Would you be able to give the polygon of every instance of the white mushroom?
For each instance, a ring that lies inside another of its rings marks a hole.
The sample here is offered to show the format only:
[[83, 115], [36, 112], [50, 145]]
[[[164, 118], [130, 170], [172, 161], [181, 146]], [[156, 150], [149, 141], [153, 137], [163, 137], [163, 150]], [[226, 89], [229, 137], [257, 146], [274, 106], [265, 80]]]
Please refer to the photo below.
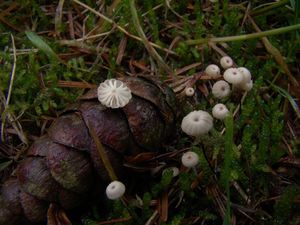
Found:
[[228, 56], [225, 56], [221, 58], [220, 61], [221, 66], [225, 69], [229, 68], [233, 66], [233, 62], [232, 58]]
[[223, 120], [225, 119], [229, 112], [229, 111], [225, 105], [220, 103], [218, 104], [217, 104], [213, 107], [212, 112], [213, 117], [217, 118], [215, 119]]
[[250, 72], [247, 68], [243, 67], [238, 67], [238, 69], [243, 76], [243, 83], [247, 83], [250, 82], [252, 77], [251, 78], [251, 74]]
[[222, 80], [215, 82], [212, 88], [212, 93], [215, 97], [219, 99], [227, 97], [230, 93], [230, 85], [225, 81]]
[[194, 95], [195, 91], [192, 87], [189, 87], [185, 89], [185, 95], [188, 96], [189, 96], [189, 97]]
[[253, 87], [253, 81], [252, 80], [248, 81], [250, 82], [244, 83], [239, 87], [245, 91], [250, 91]]
[[112, 182], [107, 186], [106, 191], [106, 195], [108, 198], [109, 199], [114, 200], [118, 199], [123, 196], [123, 193], [124, 195], [126, 189], [124, 184], [122, 182], [118, 181], [114, 181]]
[[97, 88], [98, 99], [104, 106], [112, 108], [117, 108], [125, 106], [130, 100], [132, 97], [130, 89], [121, 81], [114, 79], [108, 79], [99, 85], [98, 90]]
[[223, 76], [225, 80], [229, 83], [234, 84], [238, 84], [242, 82], [243, 82], [244, 77], [242, 73], [236, 68], [230, 68], [225, 71]]
[[183, 118], [181, 125], [182, 130], [187, 134], [194, 137], [200, 136], [200, 135], [208, 133], [212, 128], [213, 126], [213, 119], [211, 115], [204, 111], [201, 110], [197, 111], [193, 111], [191, 112]]
[[181, 161], [184, 166], [190, 168], [194, 167], [199, 163], [199, 159], [198, 155], [194, 152], [190, 151], [186, 152], [182, 155]]
[[217, 65], [213, 64], [211, 64], [207, 66], [205, 70], [205, 73], [213, 78], [217, 78], [221, 76], [220, 73], [220, 69]]
[[243, 76], [243, 80], [240, 83], [234, 84], [234, 88], [236, 88], [246, 91], [250, 91], [252, 89], [253, 85], [253, 83], [250, 71], [247, 68], [243, 67], [239, 67], [238, 69]]

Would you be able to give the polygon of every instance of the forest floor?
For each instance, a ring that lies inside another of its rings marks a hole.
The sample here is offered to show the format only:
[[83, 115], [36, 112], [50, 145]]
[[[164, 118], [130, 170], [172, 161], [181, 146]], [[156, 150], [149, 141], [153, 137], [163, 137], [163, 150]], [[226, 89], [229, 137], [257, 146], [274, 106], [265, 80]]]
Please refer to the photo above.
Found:
[[[300, 111], [299, 107], [300, 89], [300, 1], [294, 0], [211, 1], [207, 0], [198, 1], [186, 0], [177, 1], [147, 0], [141, 1], [127, 0], [93, 1], [89, 0], [51, 1], [18, 0], [14, 1], [0, 1], [0, 110], [1, 116], [0, 167], [1, 183], [8, 178], [16, 166], [26, 155], [26, 150], [35, 139], [45, 133], [52, 121], [69, 105], [90, 88], [109, 78], [141, 75], [155, 77], [172, 87], [177, 96], [179, 108], [177, 140], [165, 148], [168, 153], [192, 150], [198, 154], [200, 162], [196, 168], [188, 170], [181, 167], [179, 175], [173, 178], [171, 172], [155, 176], [139, 194], [129, 192], [126, 201], [111, 201], [105, 214], [100, 212], [100, 205], [94, 205], [77, 220], [72, 221], [72, 215], [66, 214], [74, 224], [201, 224], [254, 224], [295, 225], [300, 224]], [[248, 91], [235, 89], [230, 96], [223, 99], [216, 99], [211, 92], [212, 86], [219, 78], [214, 78], [204, 73], [206, 66], [216, 63], [221, 69], [220, 60], [223, 56], [232, 57], [235, 67], [246, 67], [251, 73], [254, 88]], [[224, 121], [214, 120], [213, 132], [195, 141], [180, 130], [181, 117], [194, 110], [204, 110], [210, 112], [216, 103], [226, 104], [232, 116]], [[166, 162], [162, 156], [157, 163], [165, 168], [172, 166], [181, 166], [179, 154], [169, 154]], [[196, 93], [191, 97], [185, 96], [185, 89], [192, 86]]]

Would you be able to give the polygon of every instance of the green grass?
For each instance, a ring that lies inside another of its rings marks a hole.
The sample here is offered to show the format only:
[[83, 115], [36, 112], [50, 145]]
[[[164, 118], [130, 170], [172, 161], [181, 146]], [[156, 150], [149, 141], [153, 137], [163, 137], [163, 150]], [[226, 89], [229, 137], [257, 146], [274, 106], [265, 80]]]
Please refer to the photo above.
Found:
[[[167, 146], [168, 151], [194, 150], [199, 155], [200, 164], [195, 170], [202, 175], [195, 187], [196, 175], [193, 170], [181, 172], [178, 177], [160, 176], [150, 179], [142, 191], [135, 193], [136, 189], [129, 193], [132, 199], [126, 209], [121, 202], [110, 202], [107, 207], [109, 212], [105, 215], [99, 212], [99, 205], [95, 206], [95, 211], [83, 216], [84, 224], [95, 224], [100, 221], [118, 218], [128, 218], [133, 215], [138, 216], [118, 224], [146, 224], [154, 214], [157, 207], [153, 202], [160, 200], [165, 192], [169, 192], [169, 205], [168, 220], [160, 224], [189, 224], [205, 222], [206, 224], [296, 224], [299, 220], [299, 160], [300, 127], [299, 92], [300, 18], [300, 2], [291, 0], [271, 1], [267, 4], [260, 1], [221, 1], [213, 4], [208, 1], [167, 1], [155, 0], [135, 1], [131, 0], [121, 1], [48, 1], [20, 0], [0, 2], [0, 110], [3, 127], [2, 142], [21, 150], [12, 154], [24, 158], [22, 135], [28, 137], [30, 143], [33, 137], [39, 136], [55, 117], [83, 93], [88, 84], [98, 84], [107, 78], [123, 75], [150, 74], [172, 83], [186, 77], [191, 77], [204, 70], [209, 63], [219, 64], [219, 60], [223, 54], [230, 55], [237, 65], [249, 68], [254, 79], [254, 88], [242, 98], [240, 94], [221, 100], [233, 112], [238, 108], [237, 113], [224, 122], [215, 120], [214, 131], [195, 142], [180, 131], [181, 116], [192, 110], [199, 109], [210, 111], [218, 101], [209, 92], [214, 80], [198, 80], [195, 85], [197, 96], [193, 98], [178, 97], [181, 108], [178, 125], [179, 140], [172, 146]], [[10, 156], [0, 153], [0, 172], [13, 169], [17, 162], [12, 162]], [[180, 166], [180, 153], [165, 161], [159, 161], [167, 166]], [[21, 124], [21, 135], [15, 134], [12, 129]], [[136, 196], [145, 204], [141, 207], [137, 202]], [[177, 74], [183, 67], [187, 68], [183, 73]], [[289, 159], [291, 163], [283, 163], [283, 159]], [[153, 220], [159, 221], [159, 214]]]

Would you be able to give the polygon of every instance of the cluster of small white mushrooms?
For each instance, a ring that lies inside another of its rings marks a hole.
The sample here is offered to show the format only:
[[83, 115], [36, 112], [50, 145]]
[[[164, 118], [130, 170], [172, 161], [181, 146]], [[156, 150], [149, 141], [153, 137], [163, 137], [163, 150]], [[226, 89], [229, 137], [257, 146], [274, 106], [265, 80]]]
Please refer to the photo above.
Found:
[[[247, 68], [243, 67], [236, 67], [238, 68], [233, 67], [234, 65], [233, 61], [229, 56], [225, 56], [221, 58], [220, 63], [223, 69], [225, 70], [223, 74], [223, 80], [217, 81], [213, 86], [212, 91], [213, 95], [217, 98], [222, 98], [227, 97], [230, 93], [230, 88], [229, 84], [232, 84], [233, 88], [235, 88], [246, 91], [250, 91], [252, 89], [253, 83], [250, 71]], [[214, 71], [220, 70], [220, 68], [216, 65], [212, 64], [207, 66], [205, 73], [213, 78], [215, 78], [222, 77], [221, 75], [217, 77]], [[214, 67], [214, 70], [210, 69]]]
[[[233, 60], [229, 56], [225, 56], [220, 59], [220, 64], [224, 71], [222, 76], [220, 67], [214, 64], [208, 65], [205, 70], [205, 74], [209, 76], [213, 79], [220, 79], [214, 83], [212, 87], [212, 94], [215, 98], [220, 99], [226, 98], [230, 95], [231, 91], [230, 83], [232, 85], [233, 89], [245, 91], [249, 91], [253, 88], [253, 83], [250, 71], [244, 67], [239, 67], [235, 68]], [[191, 112], [183, 118], [181, 125], [182, 131], [188, 135], [194, 137], [198, 137], [209, 132], [213, 127], [213, 117], [220, 120], [224, 120], [229, 113], [229, 111], [225, 105], [221, 103], [217, 103], [212, 109], [212, 116], [207, 112], [200, 110]], [[189, 152], [182, 155], [182, 164], [187, 167], [191, 167], [188, 165], [193, 165], [197, 161], [198, 164], [198, 157], [196, 153], [192, 152]], [[186, 96], [191, 96], [194, 91], [188, 90], [190, 88], [186, 88]]]
[[[253, 88], [253, 83], [250, 71], [244, 67], [239, 67], [235, 68], [233, 60], [228, 56], [223, 56], [220, 60], [221, 67], [225, 70], [223, 74], [223, 79], [225, 80], [220, 80], [214, 83], [212, 87], [212, 93], [214, 97], [218, 99], [222, 99], [230, 95], [231, 91], [230, 84], [232, 85], [233, 89], [245, 91], [249, 91]], [[213, 107], [212, 114], [216, 119], [224, 120], [226, 116], [229, 112], [227, 108], [224, 104], [217, 104]], [[212, 64], [207, 66], [205, 73], [213, 78], [217, 78], [214, 71], [220, 70], [219, 66]], [[210, 68], [214, 68], [213, 72]], [[222, 77], [221, 75], [218, 77]]]

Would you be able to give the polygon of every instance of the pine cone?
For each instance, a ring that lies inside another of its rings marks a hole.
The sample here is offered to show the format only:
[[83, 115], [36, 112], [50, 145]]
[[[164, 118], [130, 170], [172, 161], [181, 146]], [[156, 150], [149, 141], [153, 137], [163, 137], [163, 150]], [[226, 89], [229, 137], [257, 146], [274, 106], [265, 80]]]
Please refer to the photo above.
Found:
[[173, 92], [167, 87], [158, 82], [144, 78], [124, 77], [119, 79], [127, 85], [131, 91], [133, 96], [129, 103], [122, 108], [116, 109], [107, 108], [99, 103], [97, 96], [97, 90], [93, 89], [80, 98], [79, 102], [70, 109], [66, 110], [51, 126], [46, 135], [35, 141], [29, 149], [26, 157], [16, 169], [16, 175], [3, 184], [0, 197], [0, 225], [11, 225], [29, 222], [41, 222], [45, 220], [49, 203], [56, 203], [67, 209], [71, 209], [80, 205], [92, 191], [95, 182], [100, 175], [103, 187], [109, 180], [108, 174], [97, 151], [96, 146], [89, 132], [91, 126], [104, 147], [114, 169], [118, 176], [122, 178], [122, 166], [123, 156], [132, 155], [145, 151], [156, 151], [161, 149], [162, 143], [169, 139], [174, 129], [175, 123], [175, 98]]

